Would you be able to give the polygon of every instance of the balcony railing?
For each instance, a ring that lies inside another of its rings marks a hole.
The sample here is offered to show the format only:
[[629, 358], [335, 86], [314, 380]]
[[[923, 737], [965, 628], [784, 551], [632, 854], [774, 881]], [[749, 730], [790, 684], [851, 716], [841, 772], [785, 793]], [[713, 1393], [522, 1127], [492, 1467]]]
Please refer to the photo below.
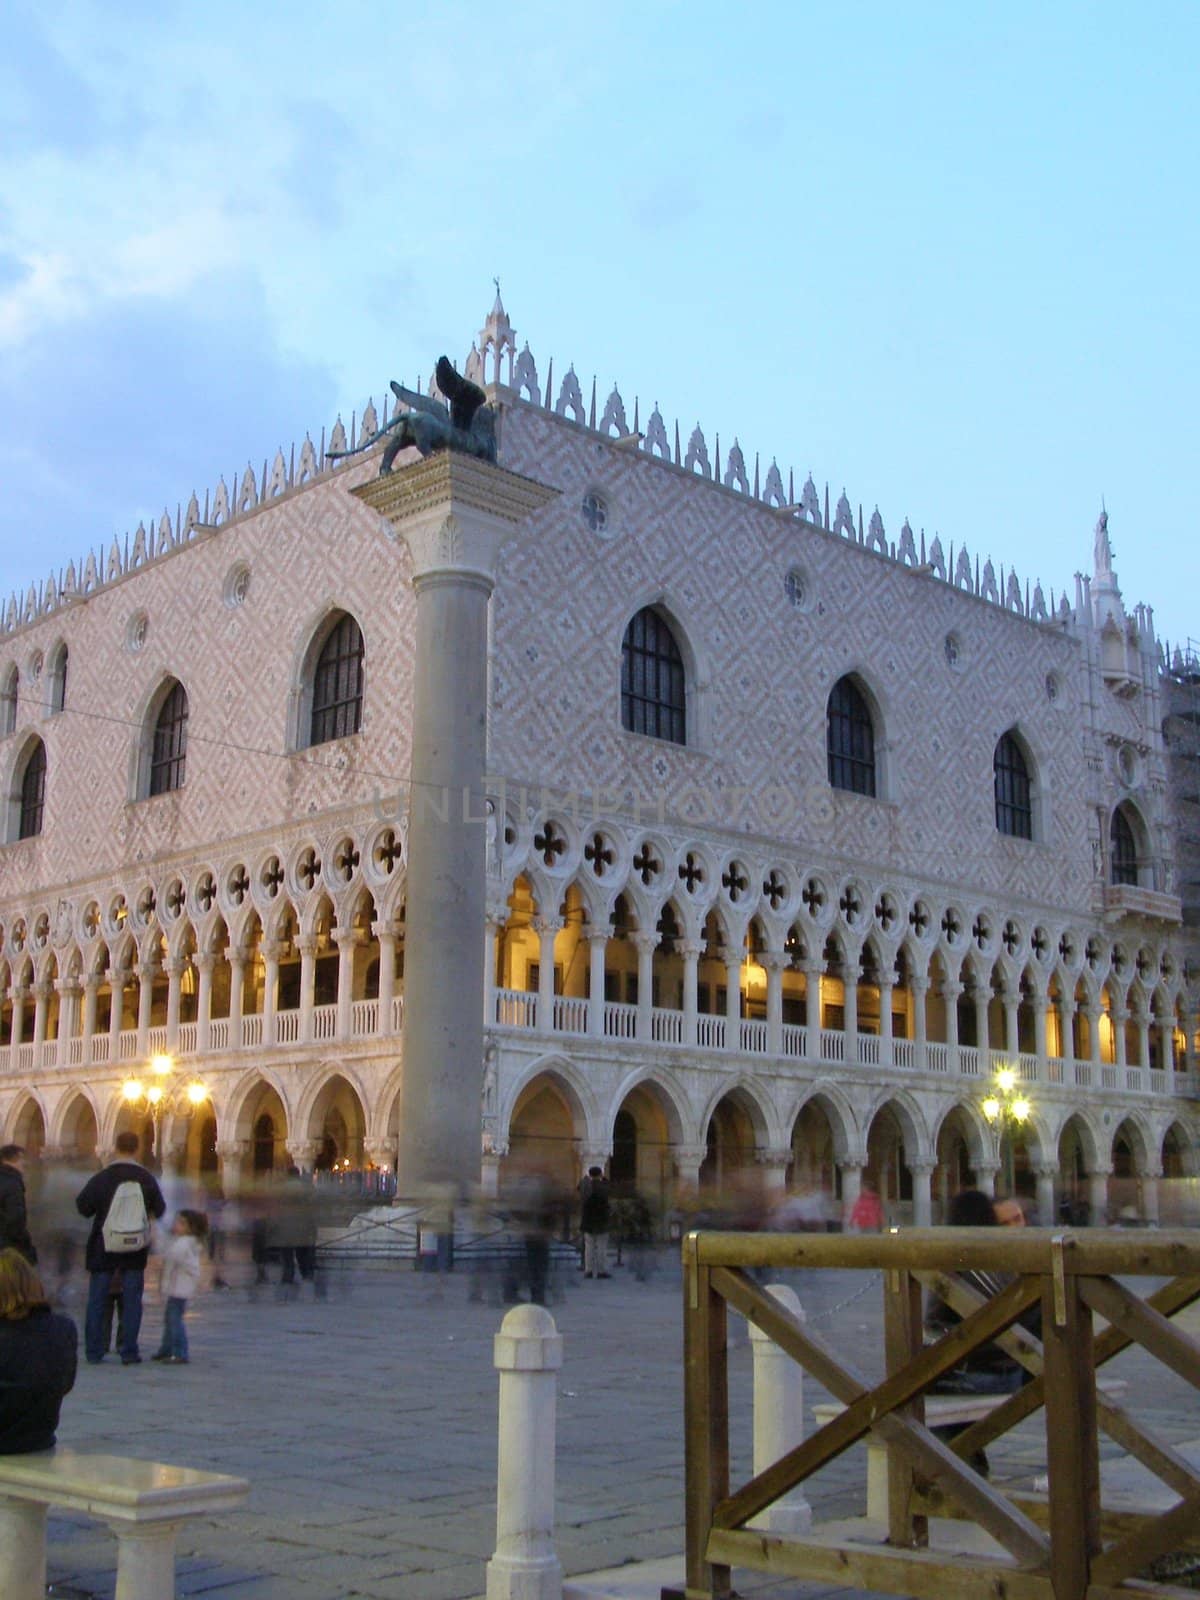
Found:
[[[694, 1014], [694, 1034], [689, 1038], [687, 1014], [680, 1010], [607, 1001], [596, 1010], [586, 997], [554, 995], [544, 1032], [587, 1039], [600, 1027], [604, 1040], [762, 1057], [775, 1053], [783, 1060], [825, 1068], [850, 1062], [873, 1071], [955, 1075], [980, 1083], [1012, 1058], [1003, 1050], [895, 1037], [859, 1032], [850, 1051], [844, 1031], [787, 1023], [778, 1026], [778, 1043], [772, 1050], [772, 1027], [762, 1018], [731, 1019], [723, 1012]], [[190, 1019], [171, 1030], [158, 1023], [141, 1034], [136, 1027], [42, 1040], [0, 1045], [0, 1073], [95, 1065], [133, 1063], [169, 1049], [169, 1034], [174, 1032], [173, 1056], [186, 1057], [261, 1049], [264, 1039], [264, 1015], [255, 1011], [239, 1017], [210, 1018], [203, 1051], [200, 1024]], [[1022, 1084], [1097, 1088], [1109, 1092], [1200, 1099], [1200, 1072], [1019, 1053], [1016, 1067]], [[367, 1041], [382, 1036], [379, 999], [354, 1000], [345, 1011], [339, 1004], [312, 1005], [307, 1015], [295, 1006], [274, 1013], [273, 1041], [282, 1046], [323, 1046], [340, 1040]], [[520, 1033], [539, 1031], [538, 994], [521, 990], [496, 989], [489, 1025]], [[392, 997], [389, 1036], [400, 1035], [403, 1023], [403, 995]]]

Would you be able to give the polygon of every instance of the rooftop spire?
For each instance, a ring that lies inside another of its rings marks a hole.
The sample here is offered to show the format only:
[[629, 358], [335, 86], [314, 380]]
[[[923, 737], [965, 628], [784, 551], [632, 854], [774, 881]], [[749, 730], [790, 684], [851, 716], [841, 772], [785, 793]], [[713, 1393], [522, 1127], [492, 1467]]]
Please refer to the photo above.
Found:
[[[497, 383], [505, 381], [511, 386], [516, 350], [516, 336], [503, 304], [500, 291], [500, 282], [498, 277], [493, 280], [497, 289], [494, 304], [479, 336], [479, 348], [485, 380], [487, 376], [489, 349], [492, 356], [491, 381]], [[501, 372], [502, 356], [507, 353], [507, 379], [502, 379]]]

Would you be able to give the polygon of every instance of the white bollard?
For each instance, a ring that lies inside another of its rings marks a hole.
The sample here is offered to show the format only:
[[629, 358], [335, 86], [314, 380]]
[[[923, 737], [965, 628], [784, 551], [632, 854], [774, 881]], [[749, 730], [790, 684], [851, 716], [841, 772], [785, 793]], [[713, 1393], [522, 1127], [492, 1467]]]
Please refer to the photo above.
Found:
[[[803, 1441], [803, 1370], [758, 1327], [750, 1324], [753, 1358], [753, 1469], [756, 1476]], [[812, 1527], [812, 1509], [806, 1497], [798, 1487], [770, 1506], [748, 1524], [753, 1528], [782, 1534], [804, 1532]], [[774, 1284], [766, 1288], [784, 1309], [803, 1322], [804, 1312], [796, 1292], [786, 1285]]]
[[497, 1518], [497, 1548], [487, 1567], [486, 1600], [562, 1600], [562, 1568], [554, 1547], [556, 1376], [562, 1362], [562, 1341], [550, 1312], [540, 1306], [525, 1303], [508, 1312], [494, 1341], [494, 1365], [500, 1374]]

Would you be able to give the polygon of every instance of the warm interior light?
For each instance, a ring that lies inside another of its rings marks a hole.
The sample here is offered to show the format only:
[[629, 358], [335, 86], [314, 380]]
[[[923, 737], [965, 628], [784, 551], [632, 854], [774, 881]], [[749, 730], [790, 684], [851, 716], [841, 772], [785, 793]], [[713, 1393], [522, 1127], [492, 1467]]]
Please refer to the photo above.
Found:
[[171, 1056], [164, 1054], [156, 1054], [151, 1059], [150, 1066], [152, 1072], [159, 1076], [169, 1075], [173, 1070], [174, 1065]]
[[1007, 1094], [1014, 1086], [1017, 1080], [1015, 1071], [1011, 1068], [1006, 1067], [998, 1070], [996, 1074], [996, 1082], [1001, 1093]]
[[1012, 1104], [1011, 1110], [1014, 1118], [1018, 1123], [1023, 1123], [1028, 1119], [1031, 1109], [1029, 1100], [1022, 1098], [1017, 1098]]
[[994, 1097], [989, 1097], [982, 1102], [982, 1109], [985, 1116], [990, 1122], [995, 1121], [999, 1117], [1000, 1111], [1000, 1101]]
[[198, 1106], [208, 1098], [207, 1088], [201, 1082], [195, 1081], [187, 1086], [187, 1098], [192, 1105]]
[[143, 1087], [139, 1080], [131, 1078], [125, 1081], [122, 1086], [122, 1093], [125, 1100], [132, 1102], [141, 1098], [143, 1091]]
[[146, 1089], [146, 1098], [151, 1105], [158, 1105], [162, 1100], [164, 1091], [160, 1085], [155, 1084], [150, 1086]]

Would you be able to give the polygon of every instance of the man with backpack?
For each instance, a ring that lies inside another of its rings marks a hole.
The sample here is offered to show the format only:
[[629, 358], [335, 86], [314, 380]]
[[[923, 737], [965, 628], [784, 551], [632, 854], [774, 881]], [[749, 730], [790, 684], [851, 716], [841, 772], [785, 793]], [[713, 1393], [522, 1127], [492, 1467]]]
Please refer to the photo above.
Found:
[[121, 1360], [123, 1365], [139, 1364], [138, 1338], [142, 1313], [144, 1271], [149, 1251], [151, 1222], [165, 1214], [165, 1202], [155, 1177], [135, 1159], [140, 1145], [136, 1132], [120, 1132], [115, 1139], [117, 1158], [89, 1180], [75, 1200], [80, 1215], [93, 1219], [85, 1259], [90, 1281], [85, 1320], [85, 1356], [90, 1364], [100, 1363], [105, 1353], [104, 1316], [113, 1273], [119, 1269], [122, 1283]]

